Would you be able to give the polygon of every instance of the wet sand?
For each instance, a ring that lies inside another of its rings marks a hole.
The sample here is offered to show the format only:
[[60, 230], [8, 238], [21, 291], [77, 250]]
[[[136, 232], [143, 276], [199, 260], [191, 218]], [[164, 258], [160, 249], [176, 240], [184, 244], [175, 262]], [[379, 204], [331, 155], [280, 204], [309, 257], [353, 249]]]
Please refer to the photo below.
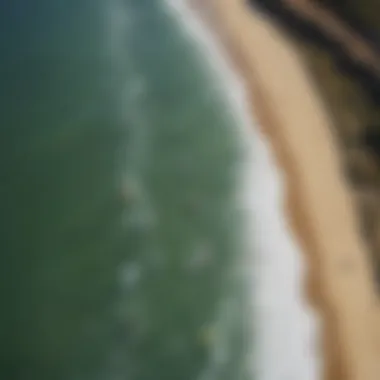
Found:
[[285, 211], [303, 249], [308, 265], [308, 282], [305, 286], [305, 294], [321, 316], [323, 325], [323, 340], [324, 378], [330, 380], [375, 380], [380, 378], [379, 306], [371, 271], [367, 247], [359, 232], [359, 221], [354, 209], [353, 198], [343, 174], [341, 161], [337, 146], [337, 137], [333, 134], [332, 121], [328, 116], [318, 92], [307, 73], [297, 48], [284, 33], [246, 4], [245, 0], [208, 0], [207, 14], [212, 16], [212, 23], [246, 85], [255, 118], [259, 120], [263, 132], [273, 149], [279, 168], [284, 171], [287, 184], [287, 202]]

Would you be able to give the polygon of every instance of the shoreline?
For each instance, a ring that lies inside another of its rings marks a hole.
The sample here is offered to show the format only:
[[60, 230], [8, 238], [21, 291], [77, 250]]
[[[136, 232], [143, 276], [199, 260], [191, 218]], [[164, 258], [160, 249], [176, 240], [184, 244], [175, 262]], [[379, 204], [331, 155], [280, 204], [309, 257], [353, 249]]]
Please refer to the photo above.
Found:
[[[253, 301], [250, 318], [254, 330], [256, 353], [248, 362], [254, 368], [252, 373], [260, 379], [273, 380], [288, 378], [296, 380], [316, 380], [321, 378], [321, 361], [319, 332], [320, 322], [317, 314], [303, 294], [306, 268], [304, 257], [301, 253], [301, 249], [287, 220], [284, 210], [285, 186], [283, 173], [277, 166], [269, 143], [257, 123], [245, 84], [219, 40], [212, 31], [215, 21], [211, 19], [213, 13], [209, 2], [201, 4], [200, 9], [193, 0], [190, 7], [170, 2], [199, 46], [200, 53], [207, 58], [209, 68], [214, 79], [223, 83], [221, 90], [231, 106], [237, 122], [236, 126], [248, 155], [244, 160], [243, 178], [239, 183], [243, 192], [242, 205], [248, 212], [246, 237], [247, 273], [251, 297], [249, 303]], [[278, 363], [273, 367], [273, 356]]]
[[[322, 321], [324, 379], [333, 380], [357, 379], [376, 380], [380, 371], [377, 362], [379, 355], [375, 325], [378, 303], [372, 279], [365, 245], [361, 238], [351, 196], [340, 169], [340, 158], [336, 148], [330, 120], [293, 44], [262, 16], [249, 7], [244, 8], [243, 0], [223, 0], [215, 3], [210, 0], [207, 6], [208, 15], [205, 20], [218, 35], [237, 71], [246, 85], [252, 113], [257, 119], [262, 132], [270, 142], [277, 165], [286, 177], [286, 215], [301, 247], [308, 265], [307, 294], [310, 303], [320, 314]], [[195, 1], [194, 5], [198, 13], [205, 10], [205, 5]], [[288, 88], [292, 88], [292, 97], [288, 96]], [[309, 141], [313, 141], [313, 146], [307, 146]]]
[[[282, 171], [278, 169], [268, 142], [264, 135], [257, 126], [257, 121], [251, 110], [245, 84], [234, 68], [219, 41], [211, 31], [211, 22], [206, 19], [214, 14], [204, 7], [211, 2], [202, 5], [203, 14], [196, 12], [199, 8], [190, 7], [188, 3], [167, 0], [171, 9], [195, 44], [194, 48], [206, 62], [205, 66], [214, 83], [219, 83], [218, 88], [234, 118], [231, 128], [236, 129], [244, 153], [242, 158], [236, 190], [237, 200], [244, 213], [245, 225], [241, 235], [243, 247], [243, 260], [240, 270], [245, 282], [249, 295], [246, 301], [249, 308], [245, 316], [247, 325], [254, 338], [253, 344], [246, 347], [248, 356], [244, 355], [250, 375], [263, 380], [275, 380], [288, 378], [294, 380], [316, 380], [321, 378], [321, 354], [316, 349], [319, 345], [319, 318], [310, 305], [303, 293], [306, 266], [297, 241], [287, 222], [284, 210], [285, 185]], [[273, 357], [276, 357], [276, 366], [273, 366]]]

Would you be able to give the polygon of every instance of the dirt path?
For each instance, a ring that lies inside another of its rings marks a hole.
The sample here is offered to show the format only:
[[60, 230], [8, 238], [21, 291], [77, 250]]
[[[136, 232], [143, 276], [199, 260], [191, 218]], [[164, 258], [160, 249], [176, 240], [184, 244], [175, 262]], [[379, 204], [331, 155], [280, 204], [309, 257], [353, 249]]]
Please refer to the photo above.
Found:
[[286, 173], [288, 190], [287, 215], [296, 232], [309, 264], [308, 297], [322, 315], [324, 332], [325, 380], [378, 380], [380, 376], [380, 341], [377, 328], [378, 314], [378, 301], [371, 275], [366, 247], [360, 236], [358, 222], [354, 209], [351, 195], [343, 176], [330, 120], [315, 89], [307, 75], [295, 48], [272, 24], [246, 6], [244, 0], [211, 0], [215, 24], [230, 54], [248, 86], [255, 117], [259, 119], [263, 131], [272, 145], [278, 164]]

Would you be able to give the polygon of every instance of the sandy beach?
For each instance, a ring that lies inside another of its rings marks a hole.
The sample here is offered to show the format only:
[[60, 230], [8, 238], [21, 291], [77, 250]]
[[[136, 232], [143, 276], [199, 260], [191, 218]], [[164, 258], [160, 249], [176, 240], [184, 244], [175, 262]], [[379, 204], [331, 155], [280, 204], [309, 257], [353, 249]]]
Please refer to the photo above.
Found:
[[380, 344], [378, 323], [379, 305], [371, 272], [367, 247], [359, 232], [359, 224], [349, 187], [342, 173], [341, 162], [332, 125], [319, 94], [308, 74], [296, 47], [285, 34], [243, 0], [210, 0], [202, 9], [212, 16], [212, 24], [247, 87], [253, 113], [259, 121], [263, 132], [273, 150], [278, 166], [285, 174], [287, 185], [287, 197], [286, 214], [304, 252], [308, 266], [308, 280], [305, 286], [305, 295], [321, 317], [323, 326], [323, 351], [324, 380], [374, 380], [380, 378]]

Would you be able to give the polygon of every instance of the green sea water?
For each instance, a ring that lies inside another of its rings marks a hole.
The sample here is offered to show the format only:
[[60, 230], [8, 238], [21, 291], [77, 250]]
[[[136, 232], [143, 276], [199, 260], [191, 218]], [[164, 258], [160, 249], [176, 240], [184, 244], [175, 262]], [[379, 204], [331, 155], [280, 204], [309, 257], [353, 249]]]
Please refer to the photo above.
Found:
[[236, 204], [236, 181], [241, 154], [232, 114], [215, 81], [210, 78], [208, 65], [192, 40], [184, 31], [179, 20], [167, 12], [167, 4], [158, 0], [42, 0], [28, 1], [14, 0], [0, 6], [0, 194], [0, 285], [1, 297], [0, 330], [0, 380], [237, 380], [250, 378], [245, 363], [250, 334], [244, 317], [247, 313], [243, 280], [236, 270], [241, 256], [240, 238], [241, 220]]

